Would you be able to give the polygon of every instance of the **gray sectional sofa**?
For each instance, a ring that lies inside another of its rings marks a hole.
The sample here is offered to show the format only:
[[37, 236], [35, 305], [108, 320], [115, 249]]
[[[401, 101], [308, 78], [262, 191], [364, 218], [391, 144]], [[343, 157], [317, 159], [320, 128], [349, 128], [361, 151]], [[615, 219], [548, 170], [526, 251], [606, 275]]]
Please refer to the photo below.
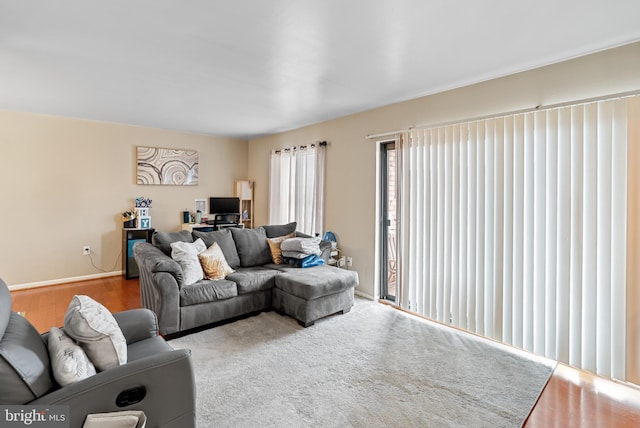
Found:
[[[193, 329], [244, 315], [272, 309], [293, 317], [304, 327], [312, 325], [316, 320], [338, 312], [348, 313], [353, 304], [355, 288], [358, 284], [358, 276], [356, 272], [325, 265], [306, 268], [294, 267], [288, 264], [274, 264], [267, 240], [295, 233], [296, 224], [262, 226], [255, 229], [228, 228], [212, 232], [186, 231], [171, 233], [155, 232], [151, 243], [135, 243], [133, 251], [139, 269], [142, 306], [157, 313], [160, 333], [164, 335], [175, 335]], [[185, 284], [183, 272], [180, 264], [171, 258], [171, 243], [177, 241], [192, 242], [201, 238], [208, 248], [217, 243], [230, 267], [236, 271], [219, 280], [201, 280], [191, 284]], [[322, 259], [328, 259], [331, 243], [323, 241], [320, 245]]]

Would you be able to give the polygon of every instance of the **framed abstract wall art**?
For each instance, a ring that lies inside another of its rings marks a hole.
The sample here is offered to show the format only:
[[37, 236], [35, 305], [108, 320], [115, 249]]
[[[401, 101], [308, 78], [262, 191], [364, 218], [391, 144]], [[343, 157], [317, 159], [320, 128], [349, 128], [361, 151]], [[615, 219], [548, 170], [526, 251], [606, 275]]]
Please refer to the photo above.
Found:
[[198, 185], [199, 181], [199, 156], [197, 151], [146, 147], [138, 147], [137, 148], [137, 184], [148, 185]]

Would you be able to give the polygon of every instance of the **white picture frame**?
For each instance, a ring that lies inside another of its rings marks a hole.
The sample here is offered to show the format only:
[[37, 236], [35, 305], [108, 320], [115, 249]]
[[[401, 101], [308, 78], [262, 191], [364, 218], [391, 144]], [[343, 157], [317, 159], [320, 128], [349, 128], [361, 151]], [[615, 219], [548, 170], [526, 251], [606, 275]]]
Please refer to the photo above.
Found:
[[194, 205], [195, 209], [194, 210], [195, 212], [199, 211], [203, 214], [208, 214], [206, 205], [207, 201], [203, 198], [198, 198], [200, 199], [195, 199]]

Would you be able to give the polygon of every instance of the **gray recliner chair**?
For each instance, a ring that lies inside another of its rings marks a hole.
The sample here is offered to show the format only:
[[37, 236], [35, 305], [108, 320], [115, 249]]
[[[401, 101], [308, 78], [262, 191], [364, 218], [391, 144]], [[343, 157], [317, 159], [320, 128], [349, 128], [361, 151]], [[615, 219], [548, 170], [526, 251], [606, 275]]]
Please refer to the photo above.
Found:
[[47, 348], [47, 333], [42, 335], [24, 318], [11, 310], [11, 297], [7, 286], [0, 278], [0, 404], [15, 405], [57, 405], [68, 406], [70, 415], [70, 428], [81, 428], [88, 414], [135, 410], [143, 410], [147, 419], [147, 428], [163, 427], [180, 428], [195, 426], [195, 389], [190, 350], [173, 350], [158, 333], [158, 324], [154, 313], [146, 309], [136, 309], [113, 314], [127, 341], [127, 363], [98, 373], [81, 381], [62, 387], [57, 384], [53, 376]]

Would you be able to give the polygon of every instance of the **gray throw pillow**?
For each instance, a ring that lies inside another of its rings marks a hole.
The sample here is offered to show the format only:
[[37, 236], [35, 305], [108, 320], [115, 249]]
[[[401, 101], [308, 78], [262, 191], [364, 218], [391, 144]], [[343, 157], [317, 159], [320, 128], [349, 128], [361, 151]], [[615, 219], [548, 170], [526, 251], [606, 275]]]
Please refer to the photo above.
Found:
[[194, 241], [191, 232], [187, 230], [177, 232], [169, 233], [157, 231], [152, 235], [152, 244], [161, 249], [166, 255], [171, 256], [171, 248], [170, 244], [174, 242], [187, 242], [191, 243]]
[[193, 232], [193, 237], [196, 239], [201, 238], [208, 249], [214, 244], [214, 242], [218, 244], [227, 262], [232, 269], [240, 266], [240, 259], [236, 248], [236, 244], [231, 233], [230, 228], [226, 228], [221, 230], [209, 232], [203, 232], [195, 230]]
[[261, 227], [254, 229], [230, 228], [237, 250], [240, 260], [240, 266], [244, 267], [259, 266], [272, 263], [271, 252], [268, 245], [265, 230]]
[[265, 230], [267, 238], [273, 238], [282, 236], [290, 234], [296, 231], [297, 226], [297, 222], [292, 222], [287, 224], [281, 225], [267, 225], [261, 226]]

